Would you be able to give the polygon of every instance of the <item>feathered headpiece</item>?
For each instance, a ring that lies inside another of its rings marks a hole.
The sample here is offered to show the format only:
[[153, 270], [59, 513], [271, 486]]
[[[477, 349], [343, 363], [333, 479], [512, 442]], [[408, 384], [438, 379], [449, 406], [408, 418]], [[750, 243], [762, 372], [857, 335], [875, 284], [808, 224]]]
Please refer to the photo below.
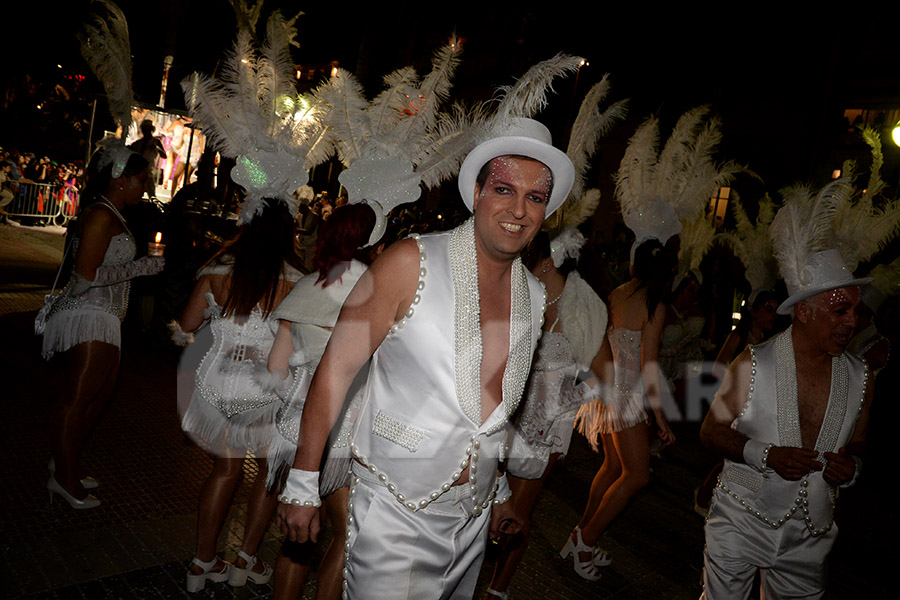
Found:
[[131, 110], [134, 105], [131, 81], [132, 67], [128, 25], [122, 12], [116, 5], [108, 0], [93, 0], [91, 4], [91, 18], [79, 36], [82, 55], [105, 89], [111, 114], [121, 132], [120, 136], [103, 138], [98, 144], [97, 158], [100, 170], [112, 163], [112, 178], [120, 177], [132, 153], [123, 143], [132, 122]]
[[877, 312], [885, 300], [889, 297], [900, 292], [900, 257], [888, 264], [880, 264], [875, 266], [867, 275], [873, 279], [871, 284], [863, 288], [861, 292], [861, 299], [873, 312]]
[[736, 232], [720, 234], [720, 238], [731, 246], [735, 255], [745, 267], [745, 277], [751, 287], [751, 293], [747, 303], [752, 304], [760, 291], [774, 288], [777, 277], [777, 267], [772, 250], [772, 243], [770, 235], [770, 227], [775, 214], [774, 202], [768, 195], [759, 201], [759, 210], [755, 224], [748, 216], [738, 195], [735, 192], [732, 196], [731, 206], [736, 218]]
[[687, 275], [690, 274], [702, 285], [702, 277], [699, 268], [702, 260], [711, 247], [715, 237], [715, 230], [709, 218], [702, 216], [691, 221], [682, 222], [682, 229], [680, 233], [680, 244], [678, 254], [679, 273], [673, 281], [672, 290], [676, 289]]
[[709, 107], [698, 107], [681, 116], [661, 152], [659, 152], [659, 127], [657, 118], [652, 117], [640, 126], [630, 141], [616, 177], [616, 196], [626, 225], [637, 236], [631, 252], [645, 239], [655, 238], [664, 243], [682, 230], [682, 221], [693, 221], [702, 215], [709, 200], [718, 188], [728, 183], [742, 167], [731, 161], [716, 165], [712, 156], [721, 139], [720, 122], [714, 118], [703, 124]]
[[373, 207], [378, 219], [368, 244], [376, 243], [384, 233], [387, 214], [398, 205], [417, 200], [421, 194], [420, 183], [428, 189], [455, 175], [465, 154], [473, 145], [474, 134], [469, 116], [457, 106], [449, 112], [439, 112], [439, 106], [449, 95], [450, 81], [459, 61], [460, 45], [456, 38], [437, 51], [432, 61], [432, 71], [421, 80], [412, 67], [402, 68], [384, 77], [386, 89], [369, 103], [364, 96], [361, 86], [349, 72], [340, 69], [333, 79], [334, 84], [317, 92], [317, 98], [330, 108], [324, 120], [335, 139], [339, 158], [348, 168], [340, 174], [339, 181], [347, 189], [349, 202], [353, 203], [365, 201]]
[[[586, 238], [576, 228], [594, 214], [600, 199], [600, 191], [595, 188], [584, 191], [584, 179], [589, 166], [589, 161], [595, 152], [599, 138], [607, 133], [615, 122], [625, 117], [627, 100], [618, 101], [602, 112], [599, 105], [606, 97], [610, 88], [607, 74], [589, 90], [582, 103], [573, 125], [566, 154], [573, 163], [575, 174], [574, 183], [568, 197], [557, 213], [562, 229], [551, 242], [551, 254], [554, 264], [558, 268], [568, 258], [578, 259]], [[544, 222], [547, 229], [549, 221]]]
[[[853, 190], [849, 201], [839, 206], [835, 218], [835, 233], [838, 245], [849, 269], [855, 270], [860, 262], [868, 260], [885, 247], [900, 231], [900, 200], [883, 201], [877, 206], [876, 201], [885, 185], [880, 176], [880, 170], [883, 164], [883, 157], [879, 133], [871, 128], [862, 128], [862, 134], [865, 141], [871, 148], [873, 161], [867, 187], [860, 191]], [[849, 179], [853, 177], [853, 164], [844, 175]]]
[[855, 279], [847, 265], [847, 261], [838, 247], [834, 226], [836, 217], [839, 211], [845, 210], [853, 192], [852, 186], [847, 179], [839, 179], [827, 185], [814, 197], [809, 187], [798, 185], [789, 187], [781, 192], [785, 203], [775, 216], [770, 229], [773, 245], [773, 252], [790, 296], [778, 307], [778, 314], [789, 314], [794, 304], [824, 291], [847, 286], [862, 285], [870, 282], [871, 278]]
[[297, 109], [298, 98], [293, 77], [293, 64], [289, 49], [295, 35], [295, 28], [277, 11], [269, 18], [266, 37], [258, 56], [251, 43], [251, 32], [245, 29], [239, 30], [234, 48], [225, 56], [218, 80], [195, 72], [182, 82], [187, 105], [195, 119], [201, 124], [210, 142], [224, 155], [237, 159], [231, 173], [232, 179], [246, 189], [246, 194], [238, 222], [246, 223], [264, 208], [263, 197], [277, 198], [295, 209], [294, 191], [308, 181], [308, 168], [326, 159], [331, 150], [325, 129], [320, 122], [321, 107], [314, 107], [304, 112]]

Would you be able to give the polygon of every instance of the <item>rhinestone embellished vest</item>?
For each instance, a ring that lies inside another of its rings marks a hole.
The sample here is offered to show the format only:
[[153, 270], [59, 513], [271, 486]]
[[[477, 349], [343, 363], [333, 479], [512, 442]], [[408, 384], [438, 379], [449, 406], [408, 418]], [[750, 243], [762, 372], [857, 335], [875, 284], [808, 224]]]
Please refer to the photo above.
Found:
[[[747, 402], [732, 427], [752, 439], [781, 446], [802, 447], [797, 396], [796, 369], [790, 329], [761, 345], [752, 347], [752, 371]], [[802, 518], [813, 535], [818, 536], [829, 531], [833, 523], [835, 489], [824, 481], [821, 470], [814, 472], [797, 481], [784, 480], [770, 469], [764, 474], [747, 465], [727, 460], [718, 486], [737, 500], [752, 514], [771, 527], [778, 528], [791, 518]], [[833, 358], [831, 384], [828, 405], [815, 446], [818, 453], [836, 452], [847, 443], [853, 432], [864, 398], [868, 375], [865, 363], [849, 354], [845, 353]]]
[[494, 494], [497, 464], [507, 437], [507, 422], [519, 403], [542, 324], [544, 296], [542, 285], [515, 260], [512, 270], [510, 353], [503, 379], [503, 401], [482, 424], [480, 389], [481, 336], [472, 220], [455, 230], [416, 238], [420, 253], [420, 270], [417, 294], [405, 318], [396, 324], [373, 356], [368, 385], [351, 446], [354, 456], [411, 512], [425, 507], [451, 488], [466, 467], [470, 466], [470, 492], [476, 515], [488, 505]]

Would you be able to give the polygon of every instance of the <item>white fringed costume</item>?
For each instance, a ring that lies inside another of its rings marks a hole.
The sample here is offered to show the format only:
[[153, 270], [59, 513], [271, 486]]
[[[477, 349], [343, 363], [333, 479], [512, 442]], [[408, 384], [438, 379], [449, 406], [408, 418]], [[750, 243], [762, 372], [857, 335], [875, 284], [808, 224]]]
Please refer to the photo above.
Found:
[[607, 322], [606, 306], [593, 290], [576, 272], [572, 271], [568, 276], [560, 298], [557, 323], [542, 335], [538, 345], [531, 375], [515, 422], [506, 469], [510, 474], [523, 479], [538, 479], [544, 474], [551, 453], [566, 455], [570, 444], [576, 413], [585, 400], [575, 381], [579, 372], [588, 370], [603, 341]]
[[[291, 383], [275, 415], [275, 429], [269, 450], [267, 487], [280, 486], [283, 475], [292, 466], [298, 445], [301, 415], [312, 378], [324, 352], [344, 302], [367, 267], [354, 259], [338, 280], [325, 287], [317, 279], [317, 274], [309, 275], [298, 282], [272, 315], [273, 319], [291, 322], [291, 335], [294, 351], [289, 360]], [[365, 368], [362, 374], [351, 388], [348, 397], [352, 399], [343, 418], [332, 434], [333, 438], [320, 472], [319, 493], [324, 498], [350, 482], [350, 461], [349, 446], [350, 432], [365, 379]]]
[[[483, 557], [492, 504], [497, 488], [497, 467], [508, 432], [507, 421], [517, 408], [540, 331], [544, 298], [542, 287], [517, 259], [511, 266], [510, 352], [503, 378], [503, 402], [485, 419], [481, 413], [481, 335], [478, 275], [474, 242], [474, 219], [453, 231], [417, 238], [420, 254], [419, 285], [409, 313], [393, 328], [373, 356], [365, 395], [350, 446], [354, 455], [345, 572], [348, 596], [387, 599], [414, 598], [471, 599]], [[470, 478], [467, 484], [454, 485], [468, 465]]]
[[[139, 261], [133, 261], [136, 250], [134, 240], [128, 231], [112, 237], [101, 265], [98, 269], [119, 269], [121, 278], [103, 283], [95, 283], [84, 293], [76, 296], [71, 293], [76, 280], [73, 276], [61, 291], [50, 312], [43, 335], [43, 357], [48, 360], [55, 352], [63, 352], [82, 342], [99, 341], [121, 347], [121, 323], [126, 313], [131, 279], [142, 274]], [[71, 252], [73, 256], [77, 254], [80, 238], [73, 238]]]
[[[266, 367], [267, 358], [273, 344], [276, 323], [271, 314], [266, 319], [257, 305], [246, 318], [225, 317], [210, 291], [206, 293], [208, 307], [205, 311], [213, 337], [212, 345], [204, 357], [195, 377], [195, 388], [189, 405], [182, 417], [182, 429], [196, 438], [212, 452], [225, 453], [233, 450], [242, 454], [250, 447], [260, 457], [265, 452], [273, 435], [275, 413], [279, 406], [278, 397], [274, 392], [264, 390], [254, 376]], [[231, 267], [223, 260], [200, 271], [199, 275], [230, 275]], [[294, 282], [300, 274], [286, 266], [283, 279]]]

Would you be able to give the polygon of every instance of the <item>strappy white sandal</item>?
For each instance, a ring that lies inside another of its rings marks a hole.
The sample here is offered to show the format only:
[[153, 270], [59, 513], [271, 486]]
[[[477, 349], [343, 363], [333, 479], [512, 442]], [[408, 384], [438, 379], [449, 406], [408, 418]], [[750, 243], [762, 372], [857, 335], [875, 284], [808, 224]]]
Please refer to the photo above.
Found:
[[[574, 542], [571, 535], [568, 538], [566, 544], [560, 552], [560, 557], [566, 560], [570, 554], [573, 558], [573, 564], [575, 572], [584, 579], [591, 581], [598, 581], [601, 577], [600, 568], [593, 561], [595, 549], [585, 544], [582, 539], [580, 527], [576, 527], [573, 533], [577, 534]], [[580, 553], [591, 553], [591, 559], [583, 562], [580, 557]]]
[[491, 588], [486, 589], [486, 594], [490, 595], [495, 596], [501, 600], [508, 600], [510, 595], [506, 592], [502, 592], [495, 590]]
[[208, 562], [204, 562], [195, 556], [190, 563], [203, 569], [203, 572], [199, 574], [194, 574], [189, 571], [186, 576], [186, 591], [190, 593], [194, 593], [203, 589], [207, 581], [215, 583], [228, 580], [233, 566], [229, 563], [222, 561], [225, 566], [222, 571], [211, 571], [219, 561], [218, 555]]
[[[242, 550], [237, 554], [247, 562], [245, 568], [239, 568], [232, 565], [231, 571], [228, 580], [229, 585], [236, 587], [245, 585], [248, 579], [257, 584], [264, 584], [269, 582], [272, 577], [274, 570], [268, 565], [259, 560], [257, 556], [250, 556]], [[252, 570], [259, 561], [264, 567], [263, 573], [258, 573]]]

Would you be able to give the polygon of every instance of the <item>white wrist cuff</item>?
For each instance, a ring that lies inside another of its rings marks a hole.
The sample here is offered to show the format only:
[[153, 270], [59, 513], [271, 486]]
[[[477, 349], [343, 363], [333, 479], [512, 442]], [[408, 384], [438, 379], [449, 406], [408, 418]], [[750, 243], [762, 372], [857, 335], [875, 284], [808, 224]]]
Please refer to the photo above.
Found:
[[288, 476], [284, 490], [278, 497], [279, 502], [296, 506], [313, 507], [317, 507], [321, 506], [321, 500], [319, 496], [319, 472], [304, 471], [292, 468]]
[[182, 347], [194, 342], [194, 334], [190, 333], [184, 332], [179, 322], [173, 319], [168, 325], [168, 329], [170, 330], [173, 343]]
[[750, 438], [745, 444], [743, 451], [743, 455], [744, 461], [747, 465], [752, 467], [763, 473], [767, 471], [767, 465], [768, 453], [775, 444], [761, 442]]
[[493, 503], [494, 505], [503, 504], [510, 500], [511, 496], [511, 492], [505, 472], [497, 478], [497, 489]]
[[850, 480], [839, 486], [841, 488], [848, 488], [854, 485], [860, 475], [862, 468], [862, 462], [861, 458], [855, 455], [852, 455], [855, 465], [855, 470], [853, 476]]

